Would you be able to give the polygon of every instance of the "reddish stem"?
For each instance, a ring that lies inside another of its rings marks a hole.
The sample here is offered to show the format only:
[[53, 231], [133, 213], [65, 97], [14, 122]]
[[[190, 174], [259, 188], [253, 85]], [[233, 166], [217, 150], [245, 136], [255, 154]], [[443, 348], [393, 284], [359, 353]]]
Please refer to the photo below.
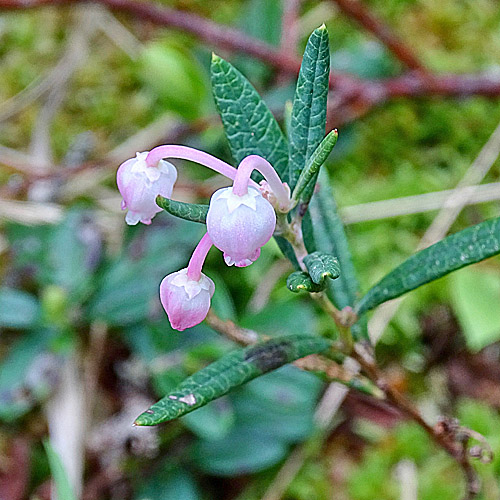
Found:
[[[330, 86], [334, 88], [336, 101], [344, 105], [353, 102], [356, 108], [350, 113], [355, 117], [375, 105], [379, 104], [392, 97], [433, 95], [454, 96], [482, 95], [489, 97], [496, 97], [500, 95], [500, 78], [489, 75], [432, 75], [432, 78], [422, 78], [421, 74], [410, 73], [396, 78], [381, 80], [361, 80], [349, 74], [335, 72], [330, 75]], [[254, 39], [232, 28], [222, 26], [194, 14], [174, 10], [154, 3], [131, 0], [94, 0], [99, 4], [104, 5], [112, 10], [130, 13], [136, 18], [147, 20], [158, 25], [176, 28], [191, 34], [208, 43], [228, 50], [243, 52], [267, 63], [274, 68], [283, 72], [298, 73], [301, 61], [299, 57], [294, 57], [260, 41]], [[0, 10], [20, 10], [51, 5], [66, 5], [86, 2], [86, 0], [0, 0]]]
[[406, 44], [392, 31], [390, 27], [381, 21], [358, 0], [333, 0], [344, 13], [353, 18], [362, 26], [380, 40], [396, 57], [399, 60], [409, 68], [427, 74], [427, 70], [420, 60]]

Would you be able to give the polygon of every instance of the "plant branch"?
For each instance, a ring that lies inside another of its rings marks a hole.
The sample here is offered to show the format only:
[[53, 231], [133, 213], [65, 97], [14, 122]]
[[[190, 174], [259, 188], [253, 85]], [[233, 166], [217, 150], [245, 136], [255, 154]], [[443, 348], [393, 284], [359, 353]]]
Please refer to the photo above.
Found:
[[[235, 29], [217, 24], [198, 15], [173, 9], [151, 2], [142, 2], [131, 0], [97, 0], [93, 2], [103, 5], [112, 10], [132, 14], [134, 18], [148, 21], [163, 26], [179, 29], [213, 45], [226, 50], [244, 52], [268, 63], [274, 67], [279, 67], [286, 71], [297, 73], [300, 67], [300, 60], [273, 48], [267, 44], [246, 35]], [[54, 6], [81, 3], [87, 3], [87, 0], [0, 0], [0, 9], [7, 10], [21, 10], [47, 6]]]
[[393, 32], [390, 27], [379, 19], [359, 0], [332, 0], [345, 14], [354, 19], [363, 27], [377, 38], [394, 54], [397, 59], [410, 69], [418, 71], [426, 75], [428, 71], [411, 49]]
[[477, 475], [468, 458], [467, 442], [468, 438], [462, 441], [458, 439], [458, 427], [452, 428], [448, 420], [443, 419], [434, 427], [430, 426], [423, 418], [417, 409], [398, 391], [389, 384], [371, 356], [358, 345], [351, 355], [359, 364], [365, 373], [384, 393], [388, 401], [389, 401], [405, 415], [414, 421], [425, 431], [434, 442], [438, 446], [444, 450], [456, 461], [463, 471], [466, 481], [466, 492], [464, 500], [470, 500], [474, 498], [479, 491], [480, 484]]
[[[453, 74], [433, 75], [431, 79], [422, 77], [419, 72], [411, 72], [398, 77], [380, 80], [363, 80], [345, 73], [335, 72], [330, 75], [330, 86], [335, 92], [334, 99], [341, 104], [340, 109], [344, 108], [347, 104], [356, 108], [349, 113], [354, 117], [359, 116], [374, 106], [396, 97], [425, 96], [434, 95], [459, 97], [473, 95], [492, 97], [500, 96], [500, 80], [498, 76], [483, 74], [457, 75]], [[256, 58], [283, 72], [298, 73], [301, 62], [299, 58], [246, 35], [236, 29], [218, 24], [195, 14], [180, 11], [149, 2], [139, 2], [135, 0], [96, 0], [92, 3], [101, 4], [114, 11], [130, 14], [135, 18], [145, 20], [161, 26], [178, 29], [191, 34], [213, 46], [231, 51], [241, 52]], [[0, 0], [0, 10], [20, 10], [48, 6], [68, 5], [87, 2], [87, 0]]]
[[288, 53], [291, 57], [295, 57], [299, 38], [298, 25], [300, 10], [301, 0], [284, 0], [283, 5], [283, 10], [281, 32], [281, 36], [280, 47], [283, 53]]
[[[297, 360], [293, 364], [302, 370], [320, 373], [329, 381], [339, 382], [345, 385], [350, 386], [355, 377], [357, 380], [357, 386], [361, 389], [377, 397], [381, 396], [376, 388], [371, 386], [371, 382], [358, 377], [357, 371], [345, 367], [324, 356], [317, 354], [313, 354]], [[235, 343], [245, 346], [254, 345], [260, 340], [267, 340], [270, 336], [258, 335], [255, 331], [243, 328], [239, 326], [230, 320], [223, 320], [211, 309], [210, 309], [205, 321], [212, 328]]]
[[210, 308], [205, 321], [209, 326], [232, 341], [244, 346], [252, 345], [258, 342], [261, 337], [254, 331], [246, 329], [240, 327], [230, 320], [223, 320]]

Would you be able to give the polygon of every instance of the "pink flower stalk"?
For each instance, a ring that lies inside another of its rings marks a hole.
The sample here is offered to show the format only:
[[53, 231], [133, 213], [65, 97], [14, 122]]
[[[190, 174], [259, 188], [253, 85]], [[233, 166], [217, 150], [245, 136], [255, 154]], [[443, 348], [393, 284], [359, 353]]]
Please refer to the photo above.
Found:
[[243, 196], [247, 193], [248, 186], [253, 184], [250, 177], [254, 169], [262, 174], [266, 180], [261, 182], [260, 191], [267, 196], [272, 194], [272, 199], [277, 204], [276, 208], [282, 212], [288, 212], [291, 207], [290, 190], [288, 185], [282, 182], [276, 171], [268, 161], [257, 155], [251, 155], [244, 158], [237, 169], [237, 173], [234, 179], [233, 190], [234, 195]]
[[[225, 162], [207, 153], [186, 146], [176, 145], [163, 145], [155, 148], [148, 153], [145, 161], [148, 166], [156, 166], [163, 158], [182, 159], [195, 162], [205, 166], [225, 176], [232, 180], [236, 177], [238, 170]], [[249, 184], [258, 189], [259, 185], [250, 179]]]
[[214, 293], [215, 287], [213, 281], [201, 272], [202, 267], [207, 254], [213, 244], [207, 232], [200, 241], [189, 262], [188, 267], [165, 277], [160, 284], [160, 300], [168, 316], [172, 328], [181, 331], [201, 323], [205, 318], [209, 310], [211, 298]]
[[163, 160], [158, 162], [155, 166], [148, 166], [146, 162], [147, 152], [137, 153], [135, 158], [125, 161], [119, 168], [117, 174], [117, 185], [123, 198], [122, 209], [128, 208], [126, 219], [127, 224], [136, 225], [139, 221], [145, 224], [150, 224], [153, 217], [162, 210], [156, 204], [155, 200], [158, 195], [170, 198], [177, 175], [177, 171], [173, 165]]

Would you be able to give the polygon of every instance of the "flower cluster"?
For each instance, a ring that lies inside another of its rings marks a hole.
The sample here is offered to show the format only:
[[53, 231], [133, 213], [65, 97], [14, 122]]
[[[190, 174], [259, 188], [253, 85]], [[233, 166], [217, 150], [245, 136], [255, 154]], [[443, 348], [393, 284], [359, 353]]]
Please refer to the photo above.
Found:
[[[183, 330], [199, 324], [206, 317], [215, 288], [213, 281], [202, 273], [202, 267], [209, 250], [213, 245], [223, 252], [224, 260], [228, 266], [244, 267], [250, 265], [259, 257], [261, 247], [267, 243], [273, 234], [276, 226], [276, 210], [286, 212], [290, 206], [290, 192], [287, 185], [283, 183], [274, 169], [263, 157], [252, 155], [244, 158], [237, 169], [206, 153], [184, 146], [164, 145], [147, 152], [137, 153], [136, 157], [125, 161], [119, 168], [117, 174], [117, 184], [123, 198], [122, 209], [127, 209], [126, 222], [131, 225], [139, 223], [150, 224], [153, 217], [161, 210], [155, 202], [158, 195], [170, 198], [177, 178], [177, 170], [164, 158], [178, 158], [193, 161], [213, 169], [234, 181], [232, 186], [218, 190], [212, 195], [206, 220], [207, 232], [196, 247], [186, 268], [165, 277], [160, 285], [160, 300], [174, 329]], [[266, 179], [260, 186], [250, 179], [253, 170], [258, 170]]]

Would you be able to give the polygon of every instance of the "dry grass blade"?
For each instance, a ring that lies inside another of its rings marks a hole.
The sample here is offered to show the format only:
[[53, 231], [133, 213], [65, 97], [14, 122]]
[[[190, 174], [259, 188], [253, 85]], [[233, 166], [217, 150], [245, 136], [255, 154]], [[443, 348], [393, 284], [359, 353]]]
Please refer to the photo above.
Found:
[[99, 11], [100, 16], [99, 21], [99, 28], [113, 43], [133, 60], [137, 58], [142, 47], [141, 41], [109, 11], [101, 6], [96, 6]]
[[446, 204], [449, 208], [460, 207], [464, 204], [469, 205], [493, 201], [500, 199], [500, 182], [475, 186], [468, 186], [461, 188], [453, 189], [379, 201], [344, 207], [340, 209], [341, 216], [345, 224], [351, 224], [425, 212], [441, 209]]
[[47, 172], [51, 167], [53, 162], [51, 144], [51, 125], [65, 98], [68, 82], [76, 70], [81, 66], [88, 56], [90, 41], [98, 26], [97, 22], [100, 14], [95, 7], [79, 6], [75, 8], [74, 22], [66, 46], [66, 50], [59, 64], [54, 68], [53, 81], [47, 97], [39, 112], [33, 127], [30, 148], [32, 156], [36, 158], [39, 168], [39, 172]]
[[62, 206], [51, 203], [43, 203], [9, 200], [0, 200], [0, 219], [3, 219], [26, 225], [51, 224], [56, 224], [62, 220], [64, 211]]

